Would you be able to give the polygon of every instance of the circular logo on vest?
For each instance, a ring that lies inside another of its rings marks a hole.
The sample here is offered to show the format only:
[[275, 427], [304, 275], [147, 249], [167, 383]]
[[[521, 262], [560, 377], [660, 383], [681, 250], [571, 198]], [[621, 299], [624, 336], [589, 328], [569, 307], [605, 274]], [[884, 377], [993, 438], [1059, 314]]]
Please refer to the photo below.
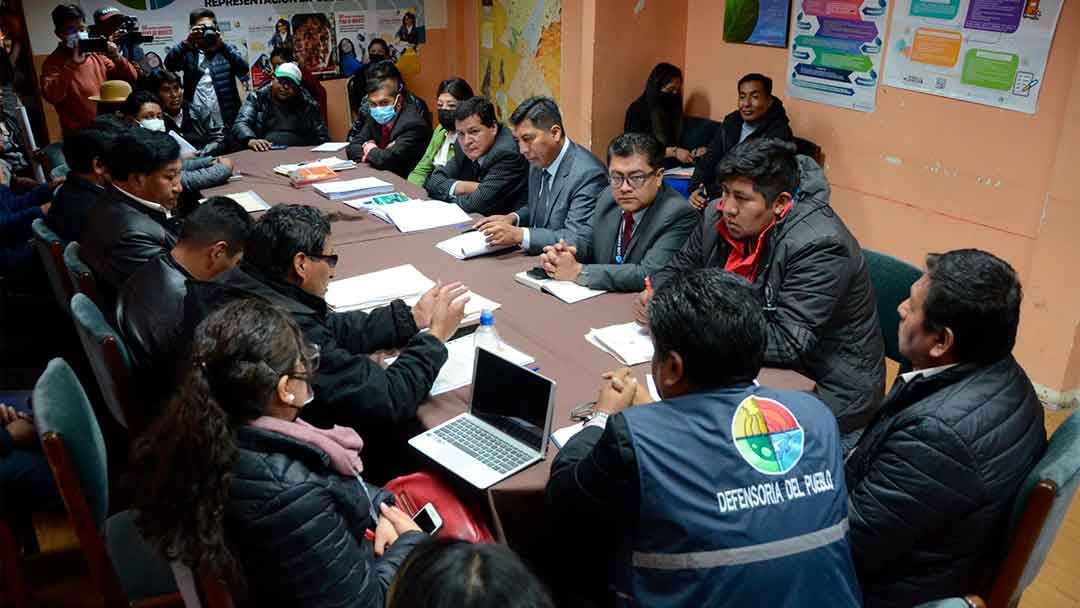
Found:
[[752, 395], [742, 401], [735, 411], [732, 421], [732, 437], [742, 458], [759, 472], [770, 475], [779, 475], [787, 473], [797, 464], [803, 454], [804, 444], [804, 430], [789, 409], [778, 401], [763, 397]]

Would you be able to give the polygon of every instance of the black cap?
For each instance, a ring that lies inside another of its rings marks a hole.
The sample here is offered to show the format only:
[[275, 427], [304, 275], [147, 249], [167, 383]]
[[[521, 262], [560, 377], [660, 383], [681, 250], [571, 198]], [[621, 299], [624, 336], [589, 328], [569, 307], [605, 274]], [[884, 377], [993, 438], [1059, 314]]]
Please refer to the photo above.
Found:
[[75, 4], [63, 4], [55, 7], [51, 13], [51, 17], [54, 24], [54, 29], [59, 30], [65, 21], [73, 19], [85, 19], [85, 16], [81, 8]]
[[123, 15], [119, 9], [112, 7], [103, 7], [94, 12], [93, 16], [95, 24], [101, 24], [102, 22], [114, 17], [121, 16]]

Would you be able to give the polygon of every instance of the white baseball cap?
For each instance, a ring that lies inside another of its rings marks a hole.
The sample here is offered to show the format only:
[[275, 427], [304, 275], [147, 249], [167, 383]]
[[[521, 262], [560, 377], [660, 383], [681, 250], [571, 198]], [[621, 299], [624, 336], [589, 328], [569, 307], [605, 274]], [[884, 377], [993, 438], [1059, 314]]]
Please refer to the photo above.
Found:
[[279, 78], [289, 78], [298, 86], [301, 84], [302, 78], [301, 70], [296, 63], [289, 62], [280, 64], [275, 70], [273, 75]]

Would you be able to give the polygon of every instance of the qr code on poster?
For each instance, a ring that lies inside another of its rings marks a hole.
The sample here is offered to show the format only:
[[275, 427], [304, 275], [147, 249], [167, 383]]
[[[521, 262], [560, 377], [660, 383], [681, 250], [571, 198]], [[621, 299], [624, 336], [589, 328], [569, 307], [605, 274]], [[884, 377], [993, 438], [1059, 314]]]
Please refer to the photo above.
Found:
[[938, 90], [942, 90], [946, 88], [947, 84], [947, 79], [942, 77], [937, 77], [935, 83], [935, 88]]

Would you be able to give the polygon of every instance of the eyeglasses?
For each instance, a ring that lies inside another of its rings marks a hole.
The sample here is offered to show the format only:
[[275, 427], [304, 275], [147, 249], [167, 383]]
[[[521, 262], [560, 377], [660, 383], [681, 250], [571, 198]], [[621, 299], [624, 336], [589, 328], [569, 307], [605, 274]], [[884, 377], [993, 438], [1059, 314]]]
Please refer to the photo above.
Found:
[[303, 364], [304, 372], [293, 371], [286, 375], [290, 377], [310, 383], [311, 379], [317, 371], [319, 367], [321, 359], [321, 352], [320, 347], [316, 344], [310, 344], [303, 340], [300, 349], [300, 358]]
[[608, 175], [608, 180], [610, 185], [615, 188], [620, 188], [627, 181], [633, 189], [638, 189], [644, 186], [647, 180], [658, 172], [656, 171], [647, 173], [639, 173], [627, 176], [612, 173]]
[[339, 257], [337, 254], [326, 254], [306, 253], [307, 256], [316, 259], [325, 261], [331, 269], [335, 268], [338, 263]]

